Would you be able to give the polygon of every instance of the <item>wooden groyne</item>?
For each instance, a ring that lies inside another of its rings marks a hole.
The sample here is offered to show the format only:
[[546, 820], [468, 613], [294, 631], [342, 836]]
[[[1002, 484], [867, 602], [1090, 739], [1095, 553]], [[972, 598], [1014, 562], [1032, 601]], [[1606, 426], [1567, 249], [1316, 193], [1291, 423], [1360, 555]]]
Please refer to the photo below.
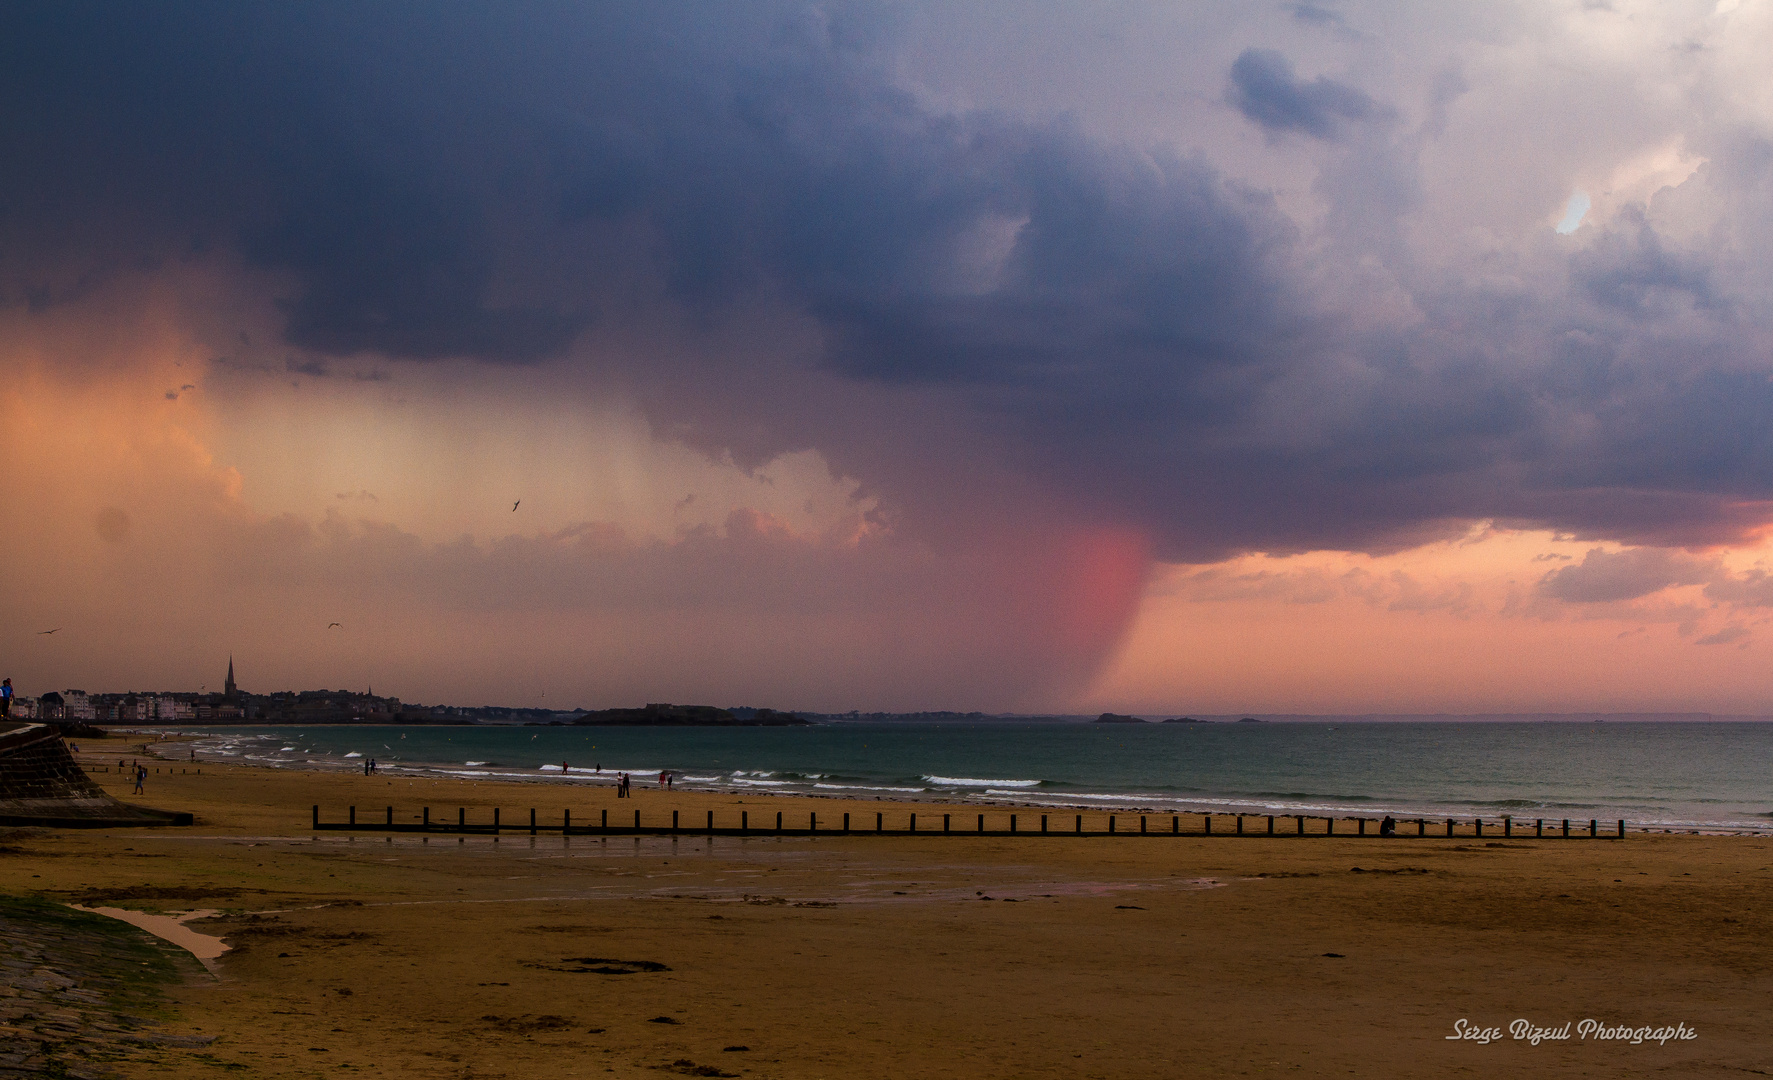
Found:
[[[822, 819], [816, 810], [790, 821], [784, 812], [762, 812], [754, 822], [750, 811], [706, 811], [704, 816], [675, 810], [601, 810], [576, 820], [569, 809], [557, 820], [540, 820], [534, 808], [513, 820], [504, 818], [499, 807], [472, 821], [465, 806], [434, 818], [430, 806], [397, 815], [392, 805], [359, 814], [357, 806], [349, 806], [344, 820], [322, 821], [320, 805], [314, 805], [313, 830], [457, 835], [548, 834], [597, 836], [638, 835], [756, 837], [764, 836], [1141, 837], [1295, 837], [1382, 838], [1378, 819], [1340, 818], [1304, 815], [1270, 815], [1043, 813], [925, 814], [920, 824], [918, 812], [859, 814], [832, 814]], [[1436, 819], [1395, 819], [1396, 830], [1384, 839], [1479, 838], [1623, 839], [1628, 828], [1625, 821], [1554, 819]]]

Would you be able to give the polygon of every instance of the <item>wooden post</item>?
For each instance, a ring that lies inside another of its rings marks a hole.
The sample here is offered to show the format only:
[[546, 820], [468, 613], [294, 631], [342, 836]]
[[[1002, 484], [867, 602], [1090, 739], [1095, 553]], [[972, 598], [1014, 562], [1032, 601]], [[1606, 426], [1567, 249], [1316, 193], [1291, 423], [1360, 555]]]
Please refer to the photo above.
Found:
[[348, 808], [348, 824], [354, 827], [355, 825], [355, 806], [353, 805]]
[[1624, 838], [1626, 834], [1625, 823], [1623, 819], [1618, 819], [1618, 838]]
[[748, 831], [748, 811], [742, 811], [741, 816], [741, 833], [744, 833]]
[[570, 808], [563, 810], [563, 824], [562, 835], [565, 836], [570, 832], [571, 826], [571, 813]]
[[1236, 835], [1243, 835], [1244, 830], [1243, 821], [1243, 815], [1239, 814], [1235, 816], [1234, 831]]
[[1598, 823], [1597, 819], [1591, 819], [1589, 830], [1589, 835], [1592, 837], [1598, 836]]
[[1110, 815], [1108, 821], [1108, 831], [1111, 835], [1116, 832], [1116, 815]]
[[1333, 835], [1334, 818], [1333, 815], [1326, 818], [1326, 835]]
[[604, 809], [601, 813], [601, 830], [607, 833], [608, 827], [608, 810]]
[[776, 815], [776, 829], [777, 833], [781, 833], [782, 829], [783, 813], [779, 810]]
[[1303, 815], [1296, 815], [1297, 830], [1297, 834], [1301, 836], [1305, 834], [1305, 827], [1304, 823], [1305, 819]]
[[1013, 834], [1017, 832], [1017, 815], [1013, 813], [1010, 817], [1010, 832]]
[[817, 827], [816, 820], [816, 811], [814, 811], [809, 813], [809, 832], [816, 832]]
[[390, 828], [393, 824], [393, 816], [392, 807], [388, 806], [386, 811], [387, 815], [387, 819], [386, 823]]
[[1418, 829], [1418, 836], [1425, 836], [1425, 821], [1422, 819], [1417, 819]]
[[985, 831], [984, 826], [984, 815], [980, 813], [977, 817], [977, 832], [982, 833]]
[[1209, 812], [1203, 815], [1203, 835], [1212, 835], [1212, 816]]
[[672, 830], [675, 834], [679, 829], [679, 811], [674, 809], [672, 812]]
[[493, 830], [496, 836], [500, 830], [500, 809], [495, 807], [493, 811]]
[[1043, 814], [1041, 817], [1041, 834], [1044, 835], [1048, 833], [1048, 815]]
[[634, 812], [634, 828], [638, 831], [641, 827], [641, 813], [637, 808]]
[[426, 831], [428, 831], [430, 827], [429, 822], [429, 807], [423, 807], [423, 826]]
[[1569, 834], [1569, 819], [1562, 819], [1562, 833], [1564, 838], [1568, 838]]
[[530, 835], [535, 836], [537, 833], [536, 809], [532, 807], [530, 810]]
[[458, 808], [458, 832], [465, 832], [465, 808]]
[[714, 830], [714, 811], [710, 810], [707, 813], [707, 830], [711, 835]]
[[1147, 833], [1147, 820], [1145, 815], [1140, 815], [1140, 832], [1142, 835]]
[[884, 827], [883, 823], [884, 815], [881, 813], [877, 813], [877, 832], [881, 832], [884, 831]]
[[1504, 834], [1505, 837], [1512, 837], [1512, 816], [1506, 816], [1503, 818]]
[[850, 814], [846, 812], [843, 816], [843, 833], [848, 834], [850, 830]]
[[1079, 813], [1076, 817], [1076, 831], [1080, 836], [1083, 832], [1082, 825], [1082, 815]]
[[1180, 832], [1180, 815], [1172, 815], [1172, 833], [1178, 835]]
[[916, 831], [916, 814], [912, 812], [909, 816], [908, 832], [915, 833]]
[[1271, 836], [1275, 835], [1275, 815], [1267, 815], [1267, 834]]
[[1448, 818], [1446, 825], [1446, 835], [1451, 838], [1454, 835], [1455, 823], [1453, 818]]
[[1358, 819], [1357, 834], [1365, 837], [1367, 820], [1363, 817]]
[[943, 832], [948, 834], [951, 830], [951, 814], [943, 814]]
[[314, 804], [312, 814], [312, 822], [314, 830], [318, 830], [320, 825], [319, 816], [319, 808], [317, 804]]
[[1543, 819], [1536, 819], [1535, 832], [1535, 837], [1543, 837]]
[[1474, 819], [1474, 836], [1481, 837], [1483, 825], [1481, 817]]

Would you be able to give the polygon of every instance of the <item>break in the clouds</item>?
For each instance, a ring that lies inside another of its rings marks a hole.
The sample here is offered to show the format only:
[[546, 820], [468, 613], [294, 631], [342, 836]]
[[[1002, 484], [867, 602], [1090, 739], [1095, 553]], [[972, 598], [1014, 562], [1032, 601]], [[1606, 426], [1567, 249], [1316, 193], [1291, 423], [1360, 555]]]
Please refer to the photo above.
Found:
[[[1759, 90], [1765, 12], [1690, 4], [1621, 11], [1573, 4], [1442, 11], [1364, 4], [1196, 9], [1132, 4], [1101, 15], [1012, 5], [122, 4], [7, 5], [0, 17], [0, 299], [35, 314], [89, 304], [117, 279], [205, 266], [231, 280], [186, 326], [217, 388], [400, 379], [417, 365], [446, 365], [461, 393], [519, 368], [636, 403], [655, 433], [745, 470], [799, 451], [817, 453], [894, 536], [967, 557], [1034, 534], [1129, 536], [1159, 561], [1202, 562], [1251, 551], [1400, 550], [1487, 520], [1630, 544], [1706, 547], [1753, 536], [1773, 514], [1769, 286], [1773, 284], [1773, 106]], [[1555, 571], [1543, 594], [1583, 601], [1681, 580], [1675, 556], [1628, 567], [1586, 562]], [[1558, 228], [1572, 189], [1593, 195], [1579, 229]]]

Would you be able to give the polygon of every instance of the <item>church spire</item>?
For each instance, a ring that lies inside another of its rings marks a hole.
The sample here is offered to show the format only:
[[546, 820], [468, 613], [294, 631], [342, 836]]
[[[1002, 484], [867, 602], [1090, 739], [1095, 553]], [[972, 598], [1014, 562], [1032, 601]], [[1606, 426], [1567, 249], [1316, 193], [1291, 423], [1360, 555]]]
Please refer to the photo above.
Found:
[[229, 698], [236, 696], [237, 689], [235, 679], [234, 666], [232, 656], [230, 656], [228, 670], [225, 682], [225, 696]]

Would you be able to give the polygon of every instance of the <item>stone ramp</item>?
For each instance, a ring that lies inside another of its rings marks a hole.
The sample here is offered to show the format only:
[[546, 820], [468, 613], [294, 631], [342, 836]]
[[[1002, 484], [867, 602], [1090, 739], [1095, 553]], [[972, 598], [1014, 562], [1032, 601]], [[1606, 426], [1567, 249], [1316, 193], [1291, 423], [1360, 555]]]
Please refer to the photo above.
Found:
[[16, 723], [0, 727], [0, 825], [99, 828], [192, 824], [191, 814], [162, 811], [123, 803], [103, 791], [76, 762], [54, 726], [36, 723]]

